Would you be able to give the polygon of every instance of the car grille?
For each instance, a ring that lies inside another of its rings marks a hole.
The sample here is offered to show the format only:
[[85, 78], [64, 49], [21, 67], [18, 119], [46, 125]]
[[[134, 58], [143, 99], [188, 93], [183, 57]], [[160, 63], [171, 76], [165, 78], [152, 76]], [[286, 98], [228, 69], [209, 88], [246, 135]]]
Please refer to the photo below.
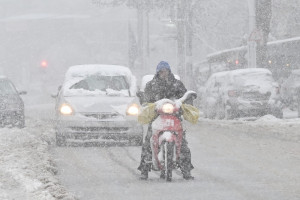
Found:
[[87, 117], [91, 117], [97, 119], [110, 119], [119, 117], [120, 115], [116, 113], [95, 113], [93, 114], [83, 114]]
[[71, 127], [70, 126], [71, 130], [78, 132], [92, 132], [109, 133], [120, 133], [128, 131], [130, 129], [127, 127]]
[[269, 92], [265, 94], [262, 94], [258, 92], [243, 92], [242, 95], [243, 98], [245, 99], [257, 101], [265, 100], [269, 100], [271, 93]]

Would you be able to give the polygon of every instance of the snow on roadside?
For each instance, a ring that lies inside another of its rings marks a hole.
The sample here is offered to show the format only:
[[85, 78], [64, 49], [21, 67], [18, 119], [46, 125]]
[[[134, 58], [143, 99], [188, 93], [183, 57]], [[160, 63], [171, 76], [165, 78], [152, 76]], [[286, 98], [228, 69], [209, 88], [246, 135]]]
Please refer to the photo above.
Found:
[[54, 139], [54, 134], [48, 131], [53, 129], [43, 123], [29, 120], [27, 123], [27, 127], [23, 129], [13, 128], [0, 128], [0, 199], [6, 200], [17, 199], [44, 200], [57, 200], [55, 199], [69, 200], [76, 199], [73, 195], [67, 192], [65, 188], [58, 181], [55, 176], [57, 169], [49, 151], [50, 145]]
[[300, 118], [286, 119], [279, 119], [271, 115], [266, 115], [259, 118], [245, 118], [230, 120], [212, 120], [205, 118], [199, 118], [200, 123], [209, 123], [213, 125], [229, 128], [233, 130], [244, 130], [244, 133], [253, 133], [253, 129], [255, 126], [255, 130], [258, 130], [256, 136], [260, 135], [261, 136], [274, 138], [291, 141], [300, 142]]

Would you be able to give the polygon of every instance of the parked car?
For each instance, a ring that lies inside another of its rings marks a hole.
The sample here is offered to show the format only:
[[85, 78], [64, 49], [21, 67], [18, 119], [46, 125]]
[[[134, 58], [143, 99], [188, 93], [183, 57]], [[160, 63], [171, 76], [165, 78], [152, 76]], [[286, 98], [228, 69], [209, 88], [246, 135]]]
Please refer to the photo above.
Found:
[[287, 79], [283, 81], [283, 82], [281, 85], [281, 93], [280, 91], [281, 97], [286, 106], [290, 107], [293, 111], [294, 110], [298, 109], [298, 100], [297, 100], [299, 97], [298, 91], [300, 90], [300, 71], [299, 69], [297, 70], [293, 70]]
[[257, 116], [262, 116], [267, 114], [271, 114], [279, 118], [283, 118], [282, 105], [280, 99], [279, 84], [273, 80], [272, 74], [268, 69], [260, 68], [248, 68], [216, 73], [211, 76], [206, 84], [207, 89], [205, 94], [204, 103], [208, 111], [204, 112], [207, 117], [212, 118], [216, 117], [220, 119], [226, 118], [227, 119], [231, 119], [240, 117]]
[[11, 125], [16, 127], [23, 128], [25, 125], [24, 104], [24, 103], [20, 95], [27, 94], [25, 93], [27, 92], [23, 91], [18, 92], [13, 83], [7, 78], [2, 76], [1, 78], [0, 76], [0, 119], [1, 119], [0, 123], [1, 127], [8, 125]]
[[[154, 75], [152, 74], [148, 75], [144, 75], [141, 80], [141, 84], [137, 93], [137, 95], [139, 98], [139, 99], [141, 106], [144, 102], [144, 91], [147, 83], [153, 79]], [[175, 78], [179, 80], [180, 80], [180, 76], [176, 75], [174, 75]]]
[[131, 144], [141, 145], [143, 138], [143, 131], [142, 126], [137, 123], [138, 106], [132, 103], [135, 97], [136, 91], [136, 84], [135, 79], [128, 67], [113, 65], [80, 65], [70, 67], [66, 73], [64, 82], [58, 93], [55, 106], [57, 123], [56, 124], [56, 142], [58, 146], [66, 145], [68, 141], [102, 142], [107, 143], [129, 142]]
[[220, 72], [214, 73], [209, 77], [202, 92], [201, 102], [204, 115], [204, 117], [210, 118], [211, 119], [215, 117], [216, 115], [216, 110], [217, 112], [216, 106], [218, 103], [217, 101], [220, 99], [221, 93], [222, 88], [226, 87], [226, 77], [228, 73], [228, 71], [223, 71], [225, 72]]

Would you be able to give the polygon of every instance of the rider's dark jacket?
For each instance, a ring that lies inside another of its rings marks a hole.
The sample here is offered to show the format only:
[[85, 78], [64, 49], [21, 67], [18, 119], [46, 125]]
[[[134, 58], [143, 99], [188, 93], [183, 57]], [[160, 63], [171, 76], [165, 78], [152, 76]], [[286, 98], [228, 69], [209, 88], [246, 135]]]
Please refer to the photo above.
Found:
[[165, 98], [168, 99], [178, 99], [182, 97], [185, 93], [187, 90], [184, 85], [181, 81], [176, 79], [172, 73], [169, 73], [168, 81], [160, 79], [157, 73], [151, 81], [146, 84], [145, 91], [145, 102], [152, 103]]

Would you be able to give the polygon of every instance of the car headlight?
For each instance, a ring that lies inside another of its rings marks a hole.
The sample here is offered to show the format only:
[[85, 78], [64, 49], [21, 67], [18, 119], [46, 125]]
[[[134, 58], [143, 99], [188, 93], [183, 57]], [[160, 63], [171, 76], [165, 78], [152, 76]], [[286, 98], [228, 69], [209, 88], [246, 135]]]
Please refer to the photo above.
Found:
[[162, 110], [163, 112], [168, 114], [172, 114], [174, 110], [174, 105], [170, 103], [167, 103], [162, 106]]
[[126, 112], [127, 115], [138, 115], [139, 111], [139, 109], [138, 105], [134, 104], [133, 104], [129, 106]]
[[64, 115], [71, 115], [73, 112], [73, 110], [71, 106], [67, 104], [62, 104], [60, 108], [60, 113]]

